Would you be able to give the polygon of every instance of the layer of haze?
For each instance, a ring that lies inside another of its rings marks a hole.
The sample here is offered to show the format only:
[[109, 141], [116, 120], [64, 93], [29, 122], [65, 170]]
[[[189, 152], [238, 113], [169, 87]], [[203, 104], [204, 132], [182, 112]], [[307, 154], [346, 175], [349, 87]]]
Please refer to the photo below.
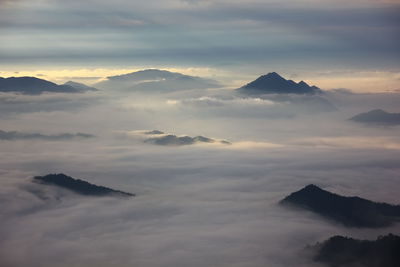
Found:
[[[60, 266], [138, 266], [145, 267], [168, 266], [236, 266], [241, 267], [278, 266], [313, 266], [303, 249], [308, 245], [337, 234], [373, 239], [388, 232], [399, 233], [399, 225], [382, 229], [347, 229], [307, 212], [286, 209], [278, 206], [277, 202], [290, 193], [312, 183], [334, 192], [346, 195], [356, 195], [379, 202], [400, 203], [399, 190], [400, 142], [399, 127], [374, 127], [356, 124], [346, 120], [355, 114], [379, 107], [397, 113], [400, 95], [395, 93], [365, 94], [353, 94], [346, 91], [334, 91], [324, 96], [337, 107], [338, 111], [324, 112], [314, 107], [312, 96], [305, 106], [300, 103], [305, 99], [293, 96], [284, 101], [243, 98], [235, 95], [229, 90], [222, 88], [183, 91], [155, 94], [121, 92], [109, 90], [79, 94], [48, 94], [29, 96], [7, 93], [2, 94], [1, 130], [5, 132], [15, 131], [20, 136], [30, 136], [35, 133], [43, 138], [21, 138], [0, 140], [1, 159], [0, 164], [1, 182], [0, 265], [13, 267]], [[59, 172], [100, 185], [137, 194], [130, 199], [82, 197], [58, 188], [32, 183], [29, 177]], [[175, 135], [202, 136], [230, 141], [231, 145], [201, 143], [179, 147], [159, 146], [144, 142], [143, 133], [155, 129]], [[92, 134], [92, 138], [44, 138], [65, 135], [65, 133], [79, 133]]]

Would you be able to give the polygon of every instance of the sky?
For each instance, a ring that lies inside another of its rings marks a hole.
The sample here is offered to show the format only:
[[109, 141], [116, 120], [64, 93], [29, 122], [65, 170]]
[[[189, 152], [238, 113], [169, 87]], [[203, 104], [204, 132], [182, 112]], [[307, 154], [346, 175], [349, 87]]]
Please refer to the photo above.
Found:
[[234, 87], [268, 72], [275, 71], [289, 78], [308, 81], [326, 89], [347, 88], [358, 91], [391, 91], [399, 89], [399, 43], [400, 5], [398, 1], [371, 1], [367, 0], [347, 1], [336, 0], [260, 1], [188, 0], [138, 1], [97, 1], [25, 0], [6, 1], [2, 0], [0, 4], [0, 75], [5, 77], [27, 75], [40, 76], [56, 82], [76, 78], [91, 84], [107, 76], [152, 67], [217, 78], [229, 86]]

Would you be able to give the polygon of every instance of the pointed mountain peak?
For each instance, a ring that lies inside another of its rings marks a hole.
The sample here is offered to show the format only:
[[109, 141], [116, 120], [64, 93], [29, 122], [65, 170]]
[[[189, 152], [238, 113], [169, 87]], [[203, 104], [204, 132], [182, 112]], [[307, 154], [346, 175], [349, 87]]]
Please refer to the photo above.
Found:
[[275, 72], [271, 72], [267, 74], [264, 76], [269, 77], [274, 77], [281, 78], [283, 77], [279, 75], [279, 74]]
[[320, 195], [322, 192], [322, 194], [327, 193], [329, 194], [329, 192], [325, 190], [324, 190], [317, 186], [313, 184], [310, 184], [295, 192], [290, 195], [289, 197], [300, 196], [305, 196]]
[[303, 81], [301, 81], [297, 84], [304, 86], [309, 86], [307, 83], [302, 80]]
[[275, 72], [271, 72], [265, 75], [260, 76], [257, 80], [282, 80], [286, 81], [285, 80], [282, 76]]
[[323, 191], [321, 188], [313, 184], [310, 184], [306, 186], [302, 189], [299, 191], [321, 191], [319, 190]]
[[319, 93], [322, 91], [320, 89], [314, 86], [310, 86], [303, 81], [297, 83], [291, 80], [287, 80], [275, 72], [271, 72], [262, 76], [238, 89], [241, 93], [252, 94], [308, 94], [312, 95], [313, 94]]

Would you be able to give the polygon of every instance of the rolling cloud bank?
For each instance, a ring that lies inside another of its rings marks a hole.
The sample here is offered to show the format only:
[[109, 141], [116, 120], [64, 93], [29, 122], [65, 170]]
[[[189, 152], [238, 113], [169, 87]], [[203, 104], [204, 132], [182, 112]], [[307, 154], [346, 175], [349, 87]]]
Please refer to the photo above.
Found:
[[[152, 69], [110, 77], [92, 87], [71, 82], [64, 85], [46, 84], [58, 90], [40, 90], [36, 87], [0, 87], [0, 151], [1, 199], [0, 216], [0, 265], [9, 267], [70, 266], [136, 266], [145, 267], [190, 266], [273, 267], [296, 266], [330, 266], [336, 262], [328, 247], [341, 242], [358, 243], [353, 240], [377, 240], [391, 248], [399, 240], [394, 235], [400, 235], [399, 213], [400, 129], [398, 121], [400, 93], [355, 93], [345, 90], [327, 90], [298, 81], [287, 80], [276, 73], [267, 74], [236, 88], [226, 88], [221, 81]], [[352, 253], [337, 266], [350, 266], [355, 263]], [[372, 251], [377, 243], [363, 241]], [[289, 200], [294, 206], [280, 204], [283, 199]], [[289, 91], [279, 89], [286, 84], [292, 84]], [[362, 207], [354, 214], [353, 204]], [[398, 263], [394, 257], [387, 264]]]

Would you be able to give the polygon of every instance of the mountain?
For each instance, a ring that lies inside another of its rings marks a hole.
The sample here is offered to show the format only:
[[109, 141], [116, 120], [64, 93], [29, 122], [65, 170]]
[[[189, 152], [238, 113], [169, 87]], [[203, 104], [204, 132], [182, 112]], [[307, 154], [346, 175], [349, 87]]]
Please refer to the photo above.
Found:
[[317, 87], [309, 85], [303, 81], [297, 83], [291, 80], [287, 80], [275, 72], [272, 72], [262, 76], [238, 89], [237, 89], [239, 93], [246, 94], [254, 95], [261, 94], [307, 94], [311, 95], [319, 93], [322, 93], [322, 90]]
[[294, 206], [312, 211], [327, 218], [338, 222], [350, 227], [368, 227], [373, 228], [389, 226], [400, 220], [400, 206], [383, 203], [378, 203], [358, 197], [345, 197], [324, 190], [314, 185], [308, 185], [302, 189], [289, 195], [280, 202], [282, 204]]
[[41, 79], [33, 77], [14, 77], [4, 78], [0, 77], [0, 92], [17, 92], [25, 94], [29, 94], [33, 95], [40, 94], [44, 92], [49, 92], [70, 93], [75, 93], [82, 92], [82, 90], [68, 84], [60, 85]]
[[98, 186], [82, 180], [73, 178], [64, 174], [60, 173], [61, 174], [50, 174], [43, 176], [37, 176], [32, 179], [37, 182], [44, 184], [58, 186], [72, 191], [76, 193], [84, 195], [99, 196], [113, 196], [111, 195], [129, 197], [134, 196], [134, 194], [123, 192], [118, 190], [114, 190], [103, 186]]
[[183, 90], [197, 89], [216, 88], [221, 86], [216, 81], [209, 79], [201, 78], [163, 70], [153, 69], [144, 70], [122, 75], [107, 77], [107, 80], [101, 82], [96, 84], [95, 87], [104, 89], [121, 90], [136, 92], [167, 92]]
[[365, 113], [361, 113], [349, 119], [350, 120], [356, 122], [371, 124], [380, 125], [400, 125], [400, 113], [390, 113], [385, 111], [381, 109], [376, 109]]
[[373, 241], [367, 240], [361, 240], [340, 236], [334, 236], [320, 244], [315, 245], [316, 253], [314, 260], [325, 264], [331, 267], [347, 267], [351, 266], [358, 267], [396, 267], [400, 266], [400, 237], [392, 234], [378, 237], [378, 239]]
[[64, 83], [64, 85], [73, 87], [74, 88], [81, 91], [98, 91], [98, 89], [96, 89], [96, 88], [85, 85], [85, 84], [72, 81], [67, 81], [69, 82]]
[[143, 134], [150, 135], [160, 135], [165, 134], [164, 132], [157, 130], [149, 130], [151, 131], [147, 131]]
[[53, 135], [31, 132], [10, 131], [6, 131], [0, 130], [0, 140], [5, 140], [9, 141], [14, 140], [36, 140], [59, 141], [64, 140], [83, 139], [92, 138], [96, 136], [90, 134], [84, 133], [69, 133], [51, 134]]
[[[153, 137], [145, 139], [144, 143], [149, 143], [157, 145], [168, 146], [175, 146], [192, 145], [198, 143], [217, 143], [227, 145], [231, 143], [225, 140], [217, 140], [210, 138], [202, 136], [197, 136], [193, 137], [187, 136], [178, 136], [170, 134], [166, 135], [165, 133], [164, 135], [160, 136]], [[161, 135], [160, 133], [156, 133], [153, 135]]]

